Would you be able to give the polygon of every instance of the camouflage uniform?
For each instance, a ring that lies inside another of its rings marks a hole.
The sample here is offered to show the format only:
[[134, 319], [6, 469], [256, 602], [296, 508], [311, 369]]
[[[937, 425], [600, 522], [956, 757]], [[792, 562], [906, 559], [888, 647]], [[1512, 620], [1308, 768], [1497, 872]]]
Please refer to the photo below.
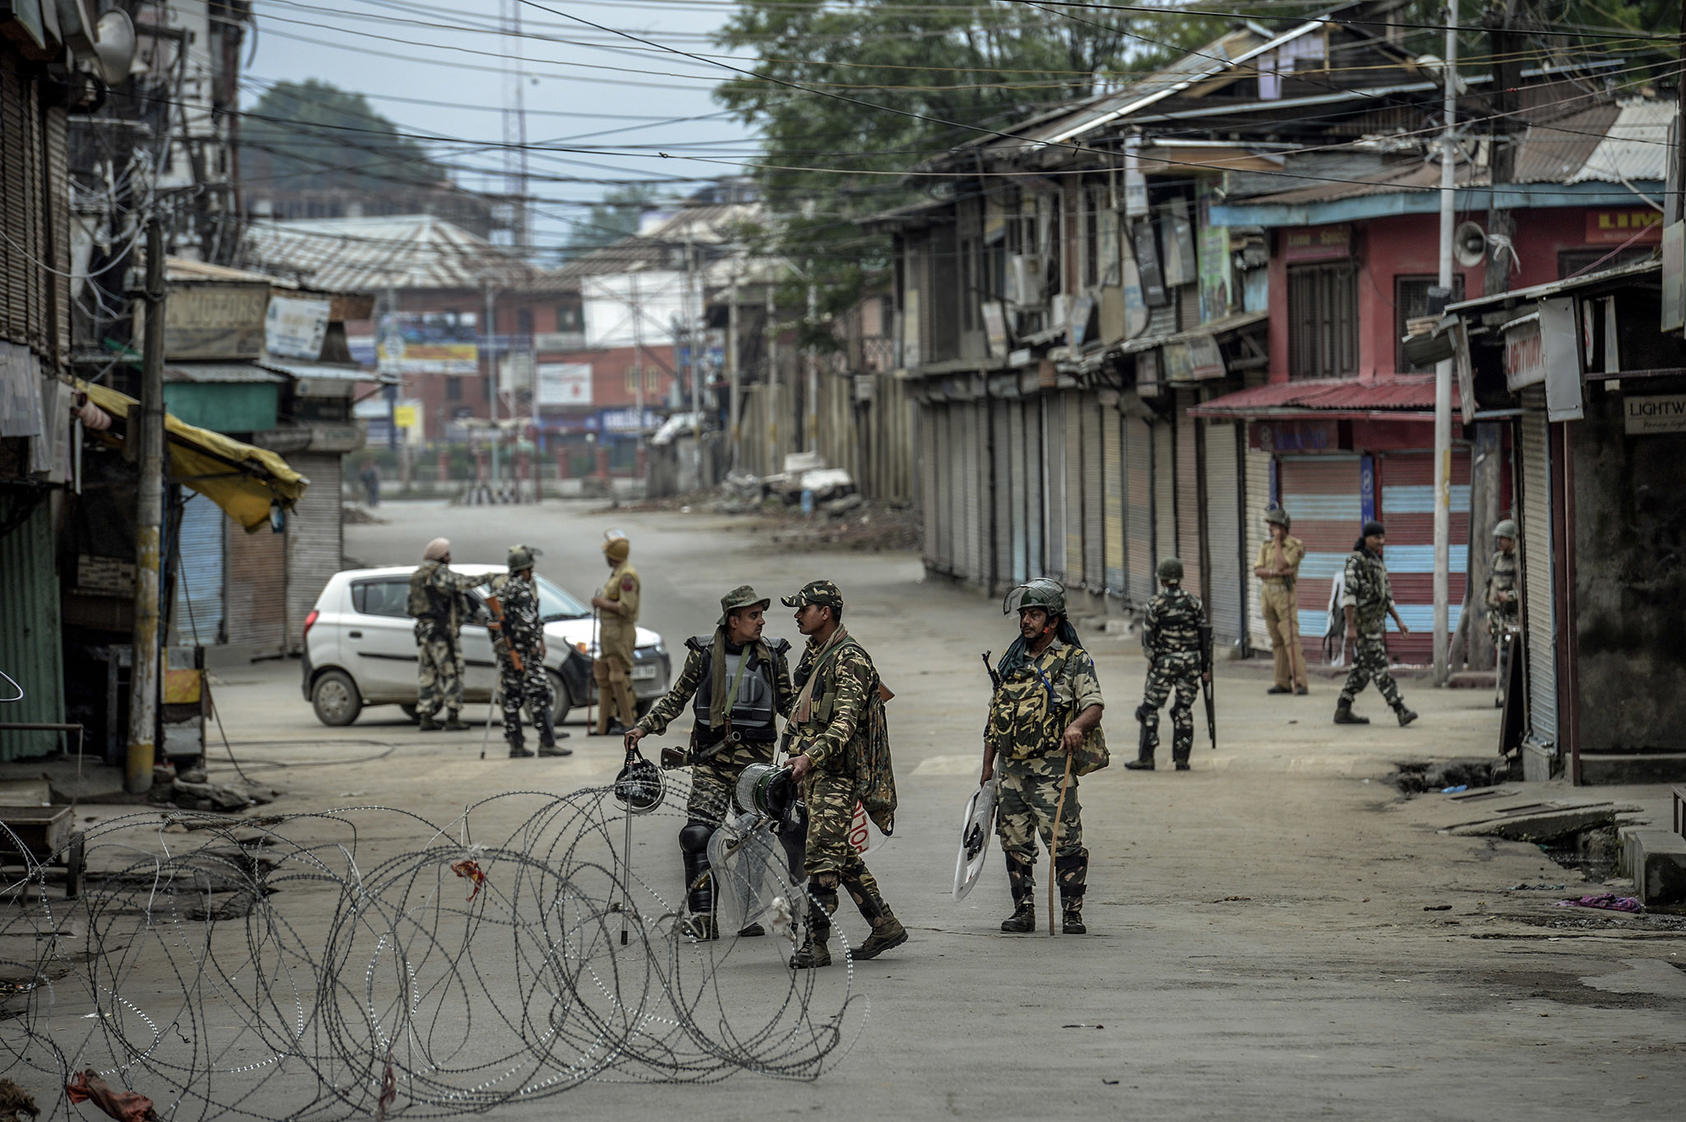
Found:
[[1339, 696], [1338, 706], [1349, 710], [1353, 699], [1369, 682], [1374, 681], [1377, 690], [1396, 712], [1403, 710], [1404, 704], [1396, 684], [1389, 671], [1389, 661], [1385, 638], [1385, 625], [1389, 606], [1392, 602], [1389, 578], [1383, 559], [1365, 548], [1351, 552], [1346, 562], [1341, 605], [1355, 607], [1354, 619], [1357, 635], [1353, 663]]
[[[494, 644], [498, 661], [504, 734], [514, 753], [522, 747], [522, 709], [529, 706], [543, 748], [554, 748], [555, 742], [552, 715], [555, 700], [553, 688], [543, 664], [545, 642], [536, 589], [531, 578], [517, 573], [494, 581], [493, 592], [499, 599], [502, 611], [500, 633]], [[512, 653], [520, 658], [522, 669], [517, 671]]]
[[630, 729], [637, 720], [636, 703], [630, 680], [636, 645], [636, 624], [639, 613], [641, 585], [639, 575], [627, 558], [629, 549], [624, 538], [614, 538], [604, 543], [604, 553], [617, 563], [599, 595], [619, 605], [616, 609], [602, 611], [599, 623], [599, 651], [593, 669], [600, 705], [596, 731], [599, 735], [609, 731], [611, 719]]
[[431, 722], [442, 709], [454, 720], [462, 707], [463, 658], [460, 642], [461, 623], [470, 603], [465, 592], [487, 582], [487, 576], [477, 577], [454, 573], [444, 561], [425, 560], [410, 577], [410, 609], [417, 619], [414, 630], [418, 651], [418, 689], [417, 710], [420, 721]]
[[1059, 819], [1059, 843], [1052, 862], [1063, 902], [1080, 902], [1085, 892], [1088, 852], [1084, 846], [1077, 775], [1066, 778], [1062, 738], [1066, 729], [1081, 712], [1103, 701], [1091, 656], [1083, 648], [1054, 637], [1040, 655], [1027, 655], [1024, 664], [1005, 673], [992, 701], [985, 737], [994, 752], [1000, 788], [996, 825], [1007, 867], [1014, 905], [1032, 898], [1038, 834], [1046, 848], [1053, 848], [1053, 827], [1063, 781], [1067, 791]]
[[[1493, 553], [1485, 598], [1488, 609], [1488, 625], [1498, 659], [1496, 679], [1496, 704], [1503, 706], [1511, 673], [1511, 664], [1521, 632], [1517, 553], [1514, 544], [1510, 550], [1498, 549]], [[1506, 520], [1495, 527], [1495, 536], [1509, 537], [1514, 541], [1518, 532], [1514, 521]]]
[[1158, 743], [1159, 710], [1174, 690], [1175, 699], [1171, 707], [1173, 761], [1180, 768], [1188, 767], [1194, 736], [1192, 706], [1200, 691], [1203, 657], [1199, 631], [1206, 617], [1201, 599], [1174, 583], [1153, 597], [1148, 606], [1142, 633], [1143, 648], [1149, 662], [1143, 700], [1135, 715], [1142, 727], [1137, 765], [1151, 768]]

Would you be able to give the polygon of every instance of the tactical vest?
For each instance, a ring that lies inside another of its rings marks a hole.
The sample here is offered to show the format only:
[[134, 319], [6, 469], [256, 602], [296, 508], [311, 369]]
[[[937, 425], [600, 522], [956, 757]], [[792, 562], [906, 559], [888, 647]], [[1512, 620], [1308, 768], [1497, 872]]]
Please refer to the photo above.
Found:
[[1042, 755], [1059, 744], [1071, 716], [1055, 697], [1054, 678], [1063, 675], [1067, 659], [1075, 648], [1068, 645], [1062, 649], [1062, 656], [1044, 668], [1034, 658], [1006, 675], [992, 701], [993, 713], [990, 727], [997, 737], [996, 750], [1008, 759], [1020, 760]]
[[451, 606], [450, 601], [435, 588], [430, 580], [433, 570], [424, 564], [413, 571], [410, 578], [407, 602], [407, 613], [414, 618], [438, 621], [449, 620]]
[[[773, 666], [763, 661], [750, 661], [751, 648], [746, 646], [739, 681], [735, 684], [736, 696], [728, 714], [734, 742], [771, 743], [776, 739], [775, 721], [777, 710]], [[697, 748], [710, 746], [722, 740], [725, 731], [709, 726], [713, 685], [713, 635], [689, 638], [686, 645], [704, 656], [703, 669], [693, 701], [694, 741]], [[764, 640], [770, 653], [776, 656], [788, 650], [790, 645], [786, 639]]]

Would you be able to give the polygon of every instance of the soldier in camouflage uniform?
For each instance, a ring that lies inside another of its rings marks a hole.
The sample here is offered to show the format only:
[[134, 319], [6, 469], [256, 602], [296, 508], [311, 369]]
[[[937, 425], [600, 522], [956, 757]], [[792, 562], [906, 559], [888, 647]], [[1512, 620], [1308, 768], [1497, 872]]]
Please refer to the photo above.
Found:
[[510, 549], [506, 564], [510, 575], [493, 581], [492, 593], [496, 597], [499, 615], [489, 625], [499, 665], [504, 734], [511, 758], [528, 758], [534, 754], [525, 748], [522, 726], [522, 708], [528, 707], [539, 735], [539, 756], [551, 757], [572, 755], [570, 748], [559, 747], [552, 721], [554, 693], [543, 663], [546, 647], [536, 588], [533, 581], [533, 561], [538, 551], [518, 544]]
[[[1000, 684], [993, 697], [985, 734], [981, 784], [999, 774], [1001, 783], [996, 826], [1007, 866], [1014, 913], [1000, 925], [1004, 933], [1027, 933], [1035, 930], [1034, 879], [1038, 834], [1049, 851], [1062, 902], [1062, 931], [1067, 934], [1085, 934], [1082, 912], [1089, 853], [1084, 846], [1077, 775], [1068, 773], [1066, 762], [1100, 722], [1104, 706], [1092, 658], [1081, 645], [1067, 617], [1063, 586], [1049, 578], [1037, 578], [1009, 593], [1006, 610], [1018, 609], [1020, 633], [996, 668]], [[1056, 814], [1059, 820], [1057, 849], [1054, 837]]]
[[1497, 524], [1492, 531], [1497, 547], [1492, 557], [1485, 598], [1488, 609], [1488, 624], [1497, 655], [1497, 684], [1495, 707], [1503, 707], [1511, 673], [1511, 662], [1521, 630], [1516, 546], [1519, 530], [1517, 523], [1508, 517]]
[[[450, 540], [436, 537], [425, 549], [423, 563], [411, 574], [407, 610], [417, 620], [414, 630], [418, 651], [418, 719], [420, 731], [462, 731], [471, 727], [461, 721], [463, 661], [460, 639], [461, 622], [470, 605], [466, 591], [491, 581], [491, 573], [476, 577], [457, 574], [450, 570]], [[438, 719], [442, 710], [446, 719]]]
[[1154, 755], [1158, 745], [1159, 710], [1174, 692], [1171, 714], [1173, 733], [1172, 754], [1176, 771], [1189, 771], [1194, 732], [1192, 706], [1203, 682], [1211, 681], [1201, 634], [1206, 622], [1201, 598], [1181, 588], [1184, 569], [1180, 558], [1170, 557], [1160, 561], [1156, 572], [1163, 588], [1148, 604], [1142, 632], [1143, 647], [1149, 663], [1143, 701], [1134, 714], [1141, 726], [1137, 760], [1124, 763], [1128, 770], [1154, 770]]
[[809, 639], [793, 679], [799, 691], [791, 718], [798, 753], [789, 760], [792, 776], [801, 784], [809, 818], [804, 860], [811, 902], [807, 937], [789, 962], [795, 970], [830, 965], [828, 941], [841, 883], [873, 930], [854, 953], [855, 959], [870, 959], [906, 941], [907, 933], [881, 896], [875, 879], [848, 839], [855, 806], [861, 795], [862, 763], [868, 752], [869, 698], [880, 691], [881, 681], [867, 652], [842, 626], [843, 601], [837, 586], [828, 580], [809, 581], [796, 595], [780, 598], [784, 606], [796, 608], [797, 629]]
[[[720, 600], [723, 613], [713, 634], [688, 639], [686, 661], [674, 685], [624, 736], [625, 748], [630, 754], [645, 735], [662, 735], [691, 702], [693, 725], [688, 749], [663, 749], [664, 766], [693, 768], [686, 823], [679, 831], [689, 913], [681, 929], [695, 939], [719, 938], [707, 850], [712, 835], [731, 809], [734, 787], [743, 769], [753, 763], [771, 763], [774, 759], [778, 717], [789, 718], [794, 699], [787, 659], [790, 643], [784, 639], [762, 640], [768, 598], [761, 598], [746, 584], [730, 591]], [[739, 935], [756, 936], [765, 933], [758, 923], [742, 928]]]
[[1374, 519], [1364, 524], [1363, 532], [1346, 561], [1341, 604], [1345, 620], [1347, 640], [1354, 644], [1353, 664], [1338, 699], [1334, 722], [1338, 724], [1369, 724], [1369, 719], [1352, 714], [1351, 705], [1357, 695], [1371, 680], [1395, 712], [1400, 727], [1410, 724], [1419, 715], [1405, 706], [1389, 670], [1385, 634], [1386, 619], [1390, 613], [1401, 633], [1410, 633], [1394, 606], [1382, 552], [1385, 545], [1385, 527]]

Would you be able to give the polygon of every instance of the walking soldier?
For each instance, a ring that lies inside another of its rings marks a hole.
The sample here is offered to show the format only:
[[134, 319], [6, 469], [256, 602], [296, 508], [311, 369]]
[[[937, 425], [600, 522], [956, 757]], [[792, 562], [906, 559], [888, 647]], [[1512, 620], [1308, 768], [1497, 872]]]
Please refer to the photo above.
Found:
[[465, 730], [471, 727], [461, 721], [463, 660], [460, 637], [461, 622], [471, 603], [466, 592], [493, 579], [490, 573], [478, 577], [456, 574], [450, 570], [450, 541], [438, 537], [425, 546], [423, 563], [410, 575], [407, 612], [416, 619], [414, 634], [418, 651], [418, 687], [417, 710], [420, 731]]
[[1389, 671], [1385, 634], [1386, 619], [1390, 614], [1402, 633], [1409, 633], [1392, 600], [1388, 574], [1381, 555], [1385, 545], [1385, 527], [1375, 520], [1367, 521], [1345, 564], [1344, 585], [1341, 601], [1347, 640], [1354, 644], [1353, 664], [1339, 696], [1333, 722], [1340, 724], [1369, 724], [1369, 719], [1352, 714], [1351, 706], [1356, 696], [1371, 680], [1395, 712], [1400, 727], [1410, 724], [1419, 715], [1407, 708]]
[[600, 705], [595, 731], [596, 735], [622, 735], [635, 724], [637, 717], [630, 676], [636, 647], [636, 624], [639, 613], [641, 583], [639, 575], [629, 562], [630, 541], [612, 530], [606, 537], [602, 548], [611, 573], [602, 591], [591, 599], [591, 605], [600, 615], [598, 646], [593, 669]]
[[1199, 597], [1181, 588], [1184, 569], [1180, 558], [1170, 557], [1159, 562], [1157, 576], [1164, 588], [1149, 602], [1142, 632], [1143, 648], [1149, 662], [1143, 701], [1134, 714], [1141, 725], [1137, 760], [1125, 762], [1128, 770], [1154, 770], [1154, 757], [1158, 744], [1159, 709], [1172, 694], [1173, 762], [1177, 771], [1189, 770], [1194, 735], [1192, 706], [1202, 684], [1212, 679], [1200, 636], [1205, 625], [1204, 607]]
[[498, 661], [504, 734], [512, 758], [532, 757], [533, 753], [525, 748], [521, 717], [523, 706], [529, 707], [539, 738], [539, 756], [571, 756], [571, 749], [558, 746], [553, 723], [554, 692], [543, 664], [546, 647], [536, 588], [533, 582], [533, 564], [537, 551], [520, 544], [510, 549], [507, 560], [508, 576], [495, 580], [488, 602], [494, 617], [489, 625]]
[[[682, 930], [696, 939], [718, 938], [714, 891], [707, 853], [710, 838], [731, 809], [732, 791], [743, 769], [753, 763], [771, 763], [774, 758], [777, 717], [789, 718], [794, 700], [787, 660], [790, 643], [782, 638], [762, 640], [768, 598], [761, 598], [746, 584], [730, 591], [721, 601], [723, 613], [713, 634], [688, 639], [686, 660], [675, 684], [625, 736], [626, 750], [632, 753], [643, 736], [663, 734], [690, 701], [694, 721], [688, 749], [672, 758], [664, 751], [663, 764], [692, 767], [692, 781], [686, 820], [679, 833], [689, 913]], [[760, 925], [750, 924], [740, 935], [763, 935]]]
[[982, 784], [999, 774], [1001, 786], [996, 828], [1005, 858], [1015, 911], [1000, 926], [1004, 933], [1026, 933], [1035, 930], [1034, 879], [1038, 834], [1049, 853], [1062, 904], [1064, 934], [1084, 934], [1082, 911], [1089, 854], [1084, 844], [1076, 777], [1105, 764], [1098, 728], [1104, 706], [1093, 663], [1067, 617], [1063, 586], [1050, 578], [1036, 578], [1012, 590], [1003, 610], [1018, 613], [1020, 633], [997, 666], [997, 687], [985, 729]]

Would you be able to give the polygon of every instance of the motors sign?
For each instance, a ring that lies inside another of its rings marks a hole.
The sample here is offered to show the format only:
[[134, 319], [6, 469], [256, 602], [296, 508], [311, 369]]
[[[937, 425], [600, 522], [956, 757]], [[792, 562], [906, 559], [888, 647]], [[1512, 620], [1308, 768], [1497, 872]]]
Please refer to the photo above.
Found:
[[1686, 432], [1686, 395], [1659, 395], [1626, 398], [1624, 402], [1624, 428], [1627, 435], [1639, 435]]

